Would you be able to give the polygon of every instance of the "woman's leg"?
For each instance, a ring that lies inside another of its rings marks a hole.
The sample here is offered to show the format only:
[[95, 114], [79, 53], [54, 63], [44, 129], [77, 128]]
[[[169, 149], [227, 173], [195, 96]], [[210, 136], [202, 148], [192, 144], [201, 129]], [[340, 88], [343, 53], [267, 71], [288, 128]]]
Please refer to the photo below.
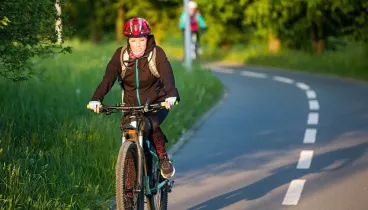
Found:
[[162, 110], [162, 111], [147, 116], [147, 118], [151, 126], [151, 131], [148, 136], [150, 140], [152, 140], [154, 146], [156, 150], [156, 152], [160, 160], [161, 168], [161, 173], [164, 178], [170, 178], [174, 175], [175, 171], [175, 169], [172, 164], [171, 160], [169, 160], [167, 152], [165, 146], [166, 141], [167, 143], [167, 139], [165, 135], [160, 127], [160, 124], [164, 121], [167, 116], [169, 111], [167, 110]]
[[162, 111], [155, 113], [154, 113], [147, 115], [147, 119], [149, 124], [150, 124], [149, 128], [150, 132], [148, 132], [148, 137], [153, 143], [157, 153], [160, 159], [164, 158], [167, 154], [166, 147], [165, 149], [165, 144], [167, 141], [167, 139], [160, 126], [167, 116], [169, 112], [168, 110], [162, 110]]

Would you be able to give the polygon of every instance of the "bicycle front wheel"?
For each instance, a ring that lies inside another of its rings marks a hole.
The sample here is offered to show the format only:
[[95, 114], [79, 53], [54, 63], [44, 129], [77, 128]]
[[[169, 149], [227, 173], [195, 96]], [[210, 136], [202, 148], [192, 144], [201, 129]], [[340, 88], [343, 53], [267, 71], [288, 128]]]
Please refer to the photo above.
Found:
[[121, 147], [119, 153], [116, 166], [116, 204], [118, 210], [131, 209], [144, 209], [144, 196], [143, 179], [141, 166], [141, 158], [138, 151], [137, 145], [131, 140], [127, 140]]

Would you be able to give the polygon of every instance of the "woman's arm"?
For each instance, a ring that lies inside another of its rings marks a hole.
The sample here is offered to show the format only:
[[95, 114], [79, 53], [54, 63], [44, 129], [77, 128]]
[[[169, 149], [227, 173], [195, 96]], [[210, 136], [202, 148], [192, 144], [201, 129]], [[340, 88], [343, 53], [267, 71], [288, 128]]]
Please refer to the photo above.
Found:
[[162, 48], [157, 46], [156, 50], [157, 50], [156, 60], [157, 62], [158, 71], [160, 75], [160, 78], [166, 90], [168, 98], [169, 97], [176, 97], [178, 102], [179, 101], [180, 101], [179, 93], [175, 85], [175, 81], [173, 71], [170, 63], [167, 58], [166, 54]]
[[199, 25], [202, 30], [206, 30], [207, 28], [207, 26], [205, 22], [204, 18], [202, 14], [198, 13], [196, 17]]
[[179, 19], [179, 28], [182, 30], [186, 29], [185, 28], [185, 17], [186, 17], [185, 13], [181, 13], [181, 15]]
[[108, 64], [106, 68], [105, 74], [101, 82], [96, 89], [92, 97], [92, 101], [98, 101], [102, 102], [106, 94], [107, 94], [114, 84], [119, 74], [121, 74], [120, 57], [120, 53], [122, 48], [118, 48], [115, 52]]

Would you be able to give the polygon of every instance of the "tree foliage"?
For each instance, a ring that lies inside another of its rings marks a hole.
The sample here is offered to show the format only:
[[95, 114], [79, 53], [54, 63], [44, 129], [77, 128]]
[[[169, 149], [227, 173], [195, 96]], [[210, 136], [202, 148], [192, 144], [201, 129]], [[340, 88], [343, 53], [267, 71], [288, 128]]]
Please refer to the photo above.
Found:
[[56, 19], [60, 18], [64, 19], [64, 17], [58, 17], [54, 1], [46, 0], [6, 0], [0, 6], [1, 15], [3, 15], [0, 27], [0, 74], [5, 77], [17, 81], [22, 81], [28, 79], [32, 74], [33, 70], [29, 59], [35, 56], [44, 56], [59, 52], [63, 52], [71, 49], [62, 47], [60, 44], [57, 44], [58, 38], [55, 26]]
[[[65, 11], [70, 15], [70, 24], [76, 28], [76, 35], [85, 39], [91, 39], [93, 42], [98, 43], [103, 40], [104, 31], [112, 33], [115, 30], [123, 30], [115, 27], [115, 23], [120, 25], [130, 18], [138, 16], [147, 19], [151, 25], [154, 33], [158, 41], [168, 36], [167, 29], [175, 27], [177, 26], [176, 20], [181, 1], [177, 0], [176, 1], [168, 0], [144, 0], [136, 1], [114, 0], [84, 0], [74, 1], [68, 0], [67, 6]], [[118, 13], [119, 8], [123, 13], [123, 19], [117, 21]]]
[[[17, 80], [25, 79], [31, 73], [31, 66], [28, 61], [30, 57], [52, 54], [57, 49], [61, 52], [67, 49], [56, 44], [57, 38], [55, 27], [55, 19], [62, 18], [65, 25], [65, 15], [69, 17], [68, 22], [73, 28], [75, 33], [72, 35], [98, 43], [106, 37], [110, 39], [115, 30], [116, 38], [119, 39], [123, 24], [126, 20], [135, 16], [143, 17], [149, 21], [158, 42], [176, 34], [181, 34], [178, 24], [180, 15], [183, 11], [183, 0], [144, 0], [136, 1], [114, 0], [67, 0], [61, 1], [63, 13], [63, 17], [58, 17], [54, 5], [54, 1], [48, 0], [6, 0], [0, 7], [0, 59], [2, 67], [0, 73], [4, 76]], [[368, 43], [368, 2], [359, 0], [221, 0], [197, 0], [200, 11], [204, 17], [208, 26], [208, 30], [202, 40], [212, 49], [240, 43], [246, 44], [254, 39], [263, 40], [274, 37], [282, 42], [283, 46], [305, 50], [310, 49], [311, 43], [324, 42], [327, 37], [331, 36], [348, 38], [353, 40]], [[63, 26], [64, 35], [67, 36], [66, 32]]]
[[252, 27], [256, 29], [254, 35], [266, 36], [271, 33], [279, 37], [284, 40], [287, 40], [290, 45], [299, 46], [306, 42], [310, 42], [311, 34], [315, 33], [315, 39], [325, 39], [329, 36], [336, 36], [351, 35], [357, 40], [364, 40], [365, 33], [364, 32], [368, 24], [367, 19], [368, 15], [367, 10], [367, 3], [363, 1], [353, 0], [297, 0], [293, 1], [283, 0], [258, 0], [251, 3], [244, 11], [244, 25], [248, 27]]
[[[282, 40], [285, 46], [302, 49], [312, 41], [311, 33], [315, 33], [315, 39], [324, 39], [329, 36], [346, 36], [358, 40], [366, 40], [367, 20], [367, 1], [353, 0], [231, 0], [216, 0], [212, 1], [202, 0], [197, 0], [198, 6], [208, 25], [207, 35], [203, 39], [211, 48], [239, 43], [245, 43], [253, 39], [266, 39], [270, 36], [275, 36]], [[93, 30], [87, 28], [88, 24], [83, 23], [89, 15], [84, 13], [97, 14], [96, 19], [104, 20], [100, 31], [115, 28], [118, 10], [123, 11], [122, 19], [123, 23], [129, 18], [136, 16], [144, 17], [149, 21], [158, 40], [165, 39], [174, 32], [180, 33], [178, 22], [180, 14], [183, 10], [183, 0], [142, 0], [138, 2], [119, 0], [103, 0], [103, 5], [93, 7], [94, 12], [85, 9], [90, 7], [95, 1], [80, 0], [72, 2], [73, 20], [78, 29], [78, 33], [86, 35], [83, 31], [89, 31], [88, 37], [93, 37]]]

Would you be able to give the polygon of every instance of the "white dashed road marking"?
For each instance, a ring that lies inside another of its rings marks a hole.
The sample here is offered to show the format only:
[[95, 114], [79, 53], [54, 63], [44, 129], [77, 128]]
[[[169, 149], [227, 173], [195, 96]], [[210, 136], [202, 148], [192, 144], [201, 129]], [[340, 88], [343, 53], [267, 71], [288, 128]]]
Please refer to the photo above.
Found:
[[311, 88], [309, 86], [303, 83], [300, 83], [300, 82], [296, 84], [296, 86], [303, 90], [308, 90]]
[[315, 99], [316, 98], [316, 94], [315, 91], [309, 90], [306, 92], [308, 99]]
[[305, 150], [307, 151], [302, 151], [300, 155], [300, 157], [297, 167], [297, 169], [308, 169], [310, 168], [313, 156], [313, 151], [311, 150]]
[[235, 72], [234, 70], [225, 68], [217, 67], [211, 69], [214, 70], [212, 71], [218, 72], [231, 74]]
[[287, 78], [278, 76], [274, 76], [273, 78], [275, 81], [282, 82], [288, 84], [293, 84], [294, 82], [294, 80]]
[[310, 112], [312, 113], [309, 113], [308, 118], [308, 125], [317, 125], [319, 120], [319, 114], [314, 112]]
[[293, 180], [290, 184], [286, 194], [282, 203], [284, 205], [297, 205], [301, 195], [302, 191], [304, 187], [305, 183], [306, 180]]
[[317, 100], [310, 100], [309, 103], [309, 109], [312, 110], [319, 110], [320, 106], [319, 108], [319, 104]]
[[243, 76], [251, 77], [260, 78], [267, 78], [267, 75], [262, 73], [251, 72], [247, 71], [242, 71], [240, 74]]
[[304, 137], [304, 139], [303, 143], [307, 144], [314, 143], [315, 143], [317, 131], [317, 129], [307, 128], [309, 129], [306, 129]]
[[[315, 91], [311, 90], [310, 86], [306, 84], [301, 82], [297, 82], [289, 78], [278, 76], [274, 76], [272, 79], [275, 81], [284, 83], [289, 84], [294, 84], [299, 88], [305, 91], [308, 99], [310, 113], [309, 112], [307, 124], [310, 125], [318, 125], [319, 119], [319, 114], [317, 111], [321, 108], [317, 99], [316, 101], [317, 96]], [[299, 179], [297, 180], [292, 180], [282, 203], [282, 205], [297, 205], [301, 196], [306, 180]], [[300, 153], [300, 157], [297, 165], [297, 169], [309, 169], [311, 165], [313, 157], [314, 151], [312, 150], [304, 150]], [[317, 129], [313, 128], [307, 128], [305, 132], [303, 143], [306, 144], [312, 144], [316, 142]], [[243, 71], [239, 73], [243, 76], [261, 78], [268, 78], [267, 74], [247, 71]], [[215, 71], [226, 73], [236, 73], [231, 69], [219, 68], [211, 68]]]

